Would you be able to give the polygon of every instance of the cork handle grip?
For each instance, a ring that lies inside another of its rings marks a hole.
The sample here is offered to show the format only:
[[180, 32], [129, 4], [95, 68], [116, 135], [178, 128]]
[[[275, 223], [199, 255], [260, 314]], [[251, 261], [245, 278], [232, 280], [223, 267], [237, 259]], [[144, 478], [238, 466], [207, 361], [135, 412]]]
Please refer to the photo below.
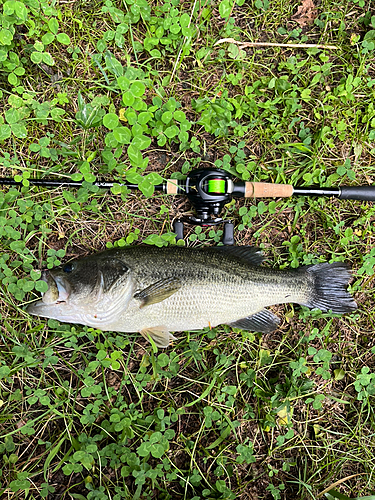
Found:
[[167, 180], [166, 189], [166, 193], [169, 194], [174, 195], [178, 194], [178, 180]]
[[245, 182], [245, 197], [260, 198], [285, 197], [289, 197], [293, 195], [293, 186], [286, 184], [279, 184], [256, 182]]

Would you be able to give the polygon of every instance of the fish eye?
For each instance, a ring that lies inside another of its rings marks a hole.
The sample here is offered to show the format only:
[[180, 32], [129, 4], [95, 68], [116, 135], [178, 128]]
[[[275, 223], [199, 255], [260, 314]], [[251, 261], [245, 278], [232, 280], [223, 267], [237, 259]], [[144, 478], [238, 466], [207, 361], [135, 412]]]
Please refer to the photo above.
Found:
[[73, 271], [74, 267], [72, 263], [68, 263], [64, 265], [63, 270], [66, 273], [71, 273]]

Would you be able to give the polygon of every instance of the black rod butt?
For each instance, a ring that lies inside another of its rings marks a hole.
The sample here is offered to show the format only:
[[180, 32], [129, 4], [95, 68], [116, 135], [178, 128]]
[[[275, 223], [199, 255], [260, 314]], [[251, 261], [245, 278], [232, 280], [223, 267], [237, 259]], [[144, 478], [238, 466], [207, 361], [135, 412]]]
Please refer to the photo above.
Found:
[[340, 199], [349, 199], [367, 201], [375, 201], [375, 186], [343, 186], [340, 188], [341, 192], [339, 196]]

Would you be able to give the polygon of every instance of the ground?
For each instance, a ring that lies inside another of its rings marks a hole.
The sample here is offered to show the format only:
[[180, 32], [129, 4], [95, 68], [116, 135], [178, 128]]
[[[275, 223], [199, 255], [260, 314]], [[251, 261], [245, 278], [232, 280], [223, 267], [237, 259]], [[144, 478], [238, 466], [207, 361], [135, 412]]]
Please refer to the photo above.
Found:
[[[12, 0], [0, 4], [0, 174], [23, 184], [0, 188], [0, 385], [0, 452], [3, 463], [0, 473], [2, 498], [21, 499], [235, 499], [245, 500], [375, 498], [374, 470], [374, 430], [375, 359], [373, 299], [375, 212], [372, 202], [324, 197], [297, 197], [257, 200], [233, 199], [223, 208], [222, 217], [235, 223], [235, 244], [261, 246], [267, 267], [291, 268], [328, 261], [346, 261], [353, 270], [349, 289], [359, 306], [355, 312], [341, 317], [290, 304], [271, 308], [282, 319], [276, 332], [261, 334], [223, 326], [210, 330], [176, 333], [177, 339], [167, 350], [157, 350], [137, 334], [120, 334], [28, 316], [24, 307], [46, 289], [38, 271], [107, 248], [139, 244], [176, 245], [172, 221], [194, 213], [186, 198], [154, 192], [154, 186], [169, 178], [182, 179], [197, 167], [217, 167], [242, 180], [309, 186], [373, 185], [375, 142], [374, 88], [375, 14], [371, 0], [236, 1], [232, 0], [183, 2], [179, 0], [74, 1]], [[220, 245], [222, 228], [185, 225], [185, 246]], [[32, 186], [29, 179], [83, 180], [81, 188]], [[97, 178], [115, 182], [113, 189], [101, 191], [92, 184]], [[131, 191], [120, 185], [129, 181], [141, 189]]]

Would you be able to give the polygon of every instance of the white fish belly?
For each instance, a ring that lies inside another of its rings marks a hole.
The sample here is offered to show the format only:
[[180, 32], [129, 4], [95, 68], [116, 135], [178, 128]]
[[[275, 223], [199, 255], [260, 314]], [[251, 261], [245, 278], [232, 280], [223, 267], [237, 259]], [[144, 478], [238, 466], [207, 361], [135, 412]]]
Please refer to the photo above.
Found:
[[222, 324], [231, 323], [251, 315], [270, 305], [288, 302], [299, 302], [302, 298], [289, 286], [284, 287], [269, 285], [268, 287], [264, 284], [244, 285], [240, 286], [236, 283], [232, 285], [228, 284], [224, 287], [211, 285], [195, 285], [185, 286], [170, 297], [161, 302], [143, 307], [139, 307], [139, 301], [132, 300], [126, 312], [122, 314], [111, 328], [125, 332], [132, 332], [154, 327], [162, 326], [171, 331], [179, 331], [201, 329], [209, 326], [213, 327]]

